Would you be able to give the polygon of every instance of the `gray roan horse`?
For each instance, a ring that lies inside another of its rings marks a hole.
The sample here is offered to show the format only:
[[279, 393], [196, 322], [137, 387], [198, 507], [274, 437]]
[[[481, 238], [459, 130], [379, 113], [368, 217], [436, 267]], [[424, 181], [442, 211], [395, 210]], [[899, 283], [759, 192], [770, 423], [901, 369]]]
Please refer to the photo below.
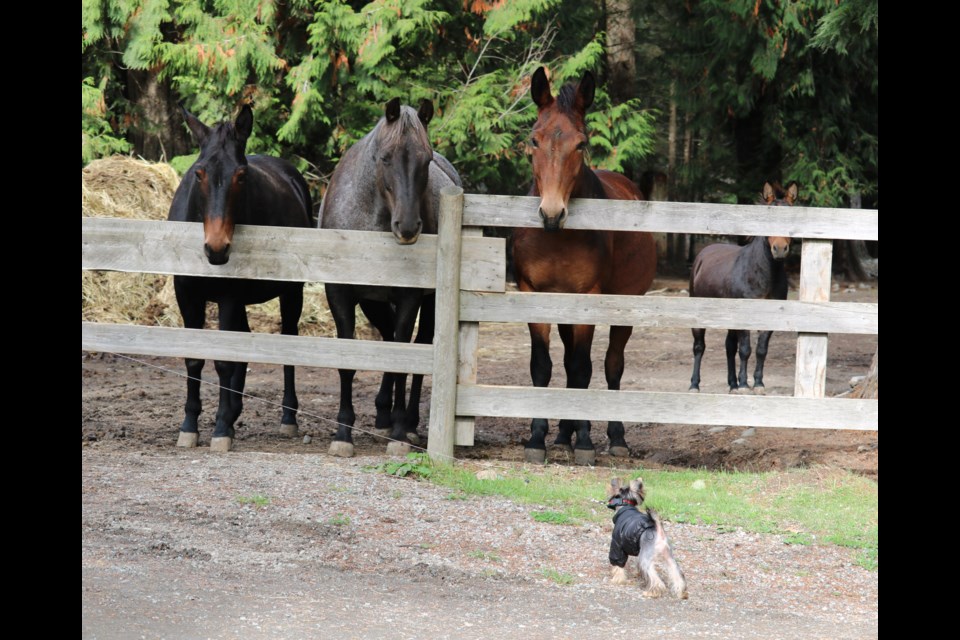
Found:
[[[187, 124], [201, 148], [199, 157], [186, 173], [175, 194], [168, 217], [170, 221], [203, 222], [205, 256], [212, 265], [228, 263], [235, 224], [293, 227], [310, 227], [312, 204], [307, 185], [299, 171], [285, 161], [269, 156], [245, 156], [245, 145], [254, 125], [250, 106], [244, 106], [234, 123], [224, 122], [210, 128], [183, 108]], [[219, 304], [219, 330], [250, 332], [245, 305], [261, 303], [280, 296], [281, 333], [296, 336], [303, 302], [303, 283], [187, 276], [174, 276], [176, 296], [185, 327], [199, 329], [204, 327], [206, 302]], [[230, 450], [235, 424], [242, 410], [242, 400], [247, 364], [217, 360], [215, 364], [220, 386], [219, 404], [211, 449]], [[200, 382], [204, 360], [187, 358], [185, 362], [188, 374], [185, 418], [181, 427], [177, 446], [194, 447], [198, 438], [198, 417], [201, 411]], [[293, 366], [285, 366], [283, 406], [281, 429], [285, 435], [297, 436], [297, 399], [295, 391]]]
[[[461, 184], [459, 176], [447, 160], [432, 150], [425, 128], [434, 114], [432, 103], [424, 100], [417, 111], [394, 98], [386, 104], [384, 116], [372, 130], [344, 154], [333, 175], [320, 207], [320, 227], [324, 229], [345, 229], [392, 232], [397, 242], [404, 245], [416, 243], [421, 233], [436, 234], [440, 191], [445, 186]], [[434, 294], [426, 290], [396, 287], [326, 284], [326, 295], [336, 326], [338, 338], [354, 339], [357, 303], [385, 341], [410, 342], [419, 309], [420, 322], [416, 343], [432, 343], [434, 320]], [[405, 400], [406, 374], [385, 372], [376, 400], [376, 429], [390, 429], [388, 454], [403, 453], [416, 438], [422, 375], [413, 376], [409, 401]], [[331, 455], [353, 456], [352, 428], [355, 421], [352, 392], [355, 370], [340, 370], [341, 394], [337, 419], [339, 426], [329, 450]]]
[[[756, 236], [743, 247], [727, 244], [712, 244], [700, 251], [692, 266], [689, 291], [691, 297], [762, 299], [786, 300], [788, 291], [788, 285], [784, 262], [790, 247], [790, 237], [762, 237]], [[728, 370], [728, 383], [731, 393], [749, 392], [747, 376], [748, 362], [751, 353], [750, 330], [729, 330], [725, 341]], [[793, 183], [785, 190], [766, 182], [763, 187], [761, 204], [772, 206], [793, 206], [798, 196], [797, 183]], [[756, 354], [757, 360], [754, 375], [754, 393], [764, 393], [763, 370], [772, 331], [762, 331], [759, 335]], [[705, 328], [692, 328], [694, 361], [690, 390], [699, 391], [701, 359], [705, 350]], [[738, 351], [741, 361], [738, 378], [736, 368], [736, 358]]]

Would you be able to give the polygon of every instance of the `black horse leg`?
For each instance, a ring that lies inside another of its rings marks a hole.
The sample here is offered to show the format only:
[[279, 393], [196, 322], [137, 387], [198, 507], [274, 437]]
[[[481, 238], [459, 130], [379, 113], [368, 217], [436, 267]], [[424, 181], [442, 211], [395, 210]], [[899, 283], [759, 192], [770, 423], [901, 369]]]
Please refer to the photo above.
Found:
[[694, 358], [693, 369], [689, 391], [700, 391], [699, 387], [701, 378], [700, 371], [702, 358], [705, 351], [705, 329], [701, 328], [692, 328], [693, 342], [693, 352]]
[[[420, 422], [420, 403], [423, 379], [423, 374], [414, 374], [412, 378], [406, 415], [405, 426], [408, 438], [417, 445], [420, 437], [415, 434]], [[417, 334], [414, 342], [418, 344], [431, 344], [433, 339], [435, 320], [435, 294], [431, 292], [422, 298], [419, 314], [419, 324]]]
[[[567, 388], [578, 389], [588, 389], [592, 376], [591, 347], [595, 328], [591, 325], [558, 325], [559, 334], [564, 344], [564, 363], [567, 379]], [[590, 436], [590, 422], [586, 420], [560, 420], [558, 440], [567, 432], [576, 430], [577, 436], [574, 450], [576, 462], [580, 464], [593, 464], [595, 460], [595, 447]]]
[[[187, 398], [184, 408], [185, 416], [180, 429], [180, 435], [178, 439], [178, 446], [187, 447], [195, 447], [198, 439], [198, 419], [202, 409], [200, 393], [201, 377], [202, 371], [205, 361], [201, 359], [187, 358], [185, 362], [187, 374]], [[202, 329], [205, 321], [205, 301], [202, 297], [190, 293], [188, 283], [184, 278], [175, 277], [174, 281], [176, 295], [180, 312], [186, 328], [195, 329]]]
[[[213, 436], [214, 440], [220, 438], [230, 439], [234, 438], [234, 425], [242, 409], [242, 385], [245, 380], [246, 363], [241, 363], [217, 360], [215, 364], [220, 383], [219, 403]], [[219, 304], [219, 330], [224, 331], [249, 331], [244, 304], [233, 301], [224, 301]], [[229, 441], [225, 441], [226, 449], [232, 445]]]
[[741, 330], [739, 333], [739, 354], [740, 358], [739, 381], [739, 388], [745, 391], [749, 389], [748, 380], [748, 362], [751, 355], [751, 332], [748, 330]]
[[[352, 436], [352, 428], [355, 422], [355, 414], [353, 406], [352, 389], [355, 370], [338, 369], [340, 380], [340, 402], [337, 416], [338, 428], [329, 449], [331, 455], [349, 457], [353, 455], [354, 450]], [[335, 322], [338, 339], [354, 339], [356, 318], [355, 313], [356, 300], [349, 285], [325, 284], [325, 291], [329, 306]]]
[[[418, 295], [404, 296], [396, 301], [396, 323], [394, 329], [394, 341], [408, 344], [413, 336], [413, 330], [415, 325], [421, 297], [418, 292]], [[406, 418], [407, 414], [406, 401], [406, 389], [407, 373], [395, 372], [393, 376], [395, 389], [393, 409], [391, 417], [392, 430], [390, 436], [392, 440], [404, 443], [409, 442], [406, 433]]]
[[728, 379], [728, 385], [731, 392], [735, 392], [738, 388], [738, 383], [736, 367], [736, 358], [738, 347], [738, 336], [739, 332], [735, 330], [729, 330], [725, 342], [726, 355], [727, 359]]
[[[390, 304], [384, 301], [360, 300], [360, 306], [368, 320], [372, 323], [381, 335], [382, 339], [387, 342], [394, 340], [395, 323], [396, 319]], [[382, 430], [387, 430], [391, 428], [392, 393], [394, 382], [394, 373], [384, 372], [381, 380], [381, 384], [375, 400], [376, 414], [375, 429]]]
[[762, 394], [764, 389], [763, 378], [763, 372], [765, 360], [768, 352], [768, 347], [773, 331], [762, 331], [759, 335], [757, 346], [756, 355], [757, 360], [754, 375], [754, 392]]
[[[619, 390], [624, 369], [624, 356], [625, 348], [634, 328], [630, 326], [611, 326], [609, 344], [605, 360], [605, 374], [608, 390]], [[621, 421], [609, 421], [607, 432], [609, 443], [609, 453], [614, 456], [629, 456], [629, 450], [626, 443], [624, 426]]]
[[[297, 413], [299, 406], [295, 385], [295, 367], [291, 365], [284, 365], [284, 391], [282, 404], [281, 433], [294, 438], [298, 435]], [[303, 303], [303, 284], [295, 283], [290, 286], [290, 290], [280, 296], [281, 330], [282, 335], [298, 335], [298, 326], [302, 311]]]
[[[541, 323], [530, 323], [528, 327], [531, 338], [531, 350], [530, 369], [532, 381], [535, 387], [545, 387], [549, 384], [552, 373], [552, 362], [549, 351], [550, 331], [550, 325]], [[544, 418], [533, 418], [531, 425], [531, 438], [525, 446], [525, 457], [528, 462], [544, 462], [546, 458], [546, 446], [545, 441], [549, 425], [548, 420]]]

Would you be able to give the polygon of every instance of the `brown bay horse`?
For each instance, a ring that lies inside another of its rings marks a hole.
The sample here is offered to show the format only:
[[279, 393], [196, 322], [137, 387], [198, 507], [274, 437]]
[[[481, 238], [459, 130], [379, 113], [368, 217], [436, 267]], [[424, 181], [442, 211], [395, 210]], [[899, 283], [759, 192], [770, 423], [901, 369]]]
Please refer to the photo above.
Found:
[[[168, 217], [172, 221], [203, 223], [205, 256], [211, 265], [223, 265], [229, 261], [234, 229], [236, 224], [290, 227], [310, 227], [312, 205], [308, 187], [299, 171], [285, 160], [265, 155], [246, 155], [245, 148], [253, 127], [253, 115], [250, 106], [245, 104], [234, 122], [223, 122], [210, 128], [181, 106], [186, 123], [200, 147], [199, 158], [185, 173], [172, 201]], [[280, 297], [281, 333], [296, 336], [303, 303], [303, 283], [211, 277], [174, 276], [174, 286], [178, 305], [186, 328], [204, 328], [207, 301], [218, 303], [220, 330], [250, 332], [245, 306]], [[219, 361], [214, 362], [220, 383], [219, 404], [210, 449], [225, 451], [232, 447], [235, 424], [241, 413], [247, 363]], [[185, 413], [177, 446], [194, 447], [198, 440], [198, 418], [201, 411], [200, 384], [204, 360], [189, 358], [185, 360], [188, 377]], [[281, 433], [295, 437], [298, 433], [294, 366], [284, 366], [284, 387]]]
[[[577, 230], [564, 230], [570, 198], [641, 200], [644, 196], [635, 184], [618, 173], [591, 170], [584, 159], [588, 143], [584, 114], [594, 101], [595, 77], [588, 71], [576, 86], [568, 83], [554, 98], [545, 69], [541, 67], [532, 76], [531, 95], [539, 113], [528, 143], [533, 165], [534, 183], [528, 195], [540, 196], [539, 214], [543, 227], [514, 229], [512, 249], [518, 288], [525, 292], [588, 293], [638, 295], [645, 293], [653, 282], [656, 266], [655, 242], [651, 233]], [[560, 324], [557, 328], [564, 346], [564, 363], [568, 388], [588, 388], [592, 375], [591, 348], [595, 328], [591, 325]], [[547, 387], [552, 376], [552, 362], [549, 352], [550, 324], [531, 322], [531, 374], [534, 386]], [[570, 449], [576, 432], [574, 455], [578, 464], [594, 464], [596, 451], [590, 436], [590, 423], [585, 420], [561, 420], [555, 444]], [[619, 390], [624, 367], [624, 349], [633, 329], [629, 326], [612, 326], [604, 366], [608, 390]], [[534, 418], [531, 425], [531, 438], [524, 448], [527, 461], [544, 462], [548, 419]], [[610, 421], [607, 430], [611, 455], [629, 456], [622, 421]]]
[[[742, 247], [730, 244], [711, 244], [700, 251], [692, 265], [689, 290], [691, 297], [699, 297], [786, 300], [788, 291], [788, 283], [785, 268], [785, 259], [789, 252], [791, 238], [774, 236], [764, 237], [756, 236]], [[747, 373], [751, 349], [750, 331], [730, 329], [727, 334], [726, 347], [729, 389], [731, 393], [749, 392]], [[761, 204], [772, 206], [792, 206], [797, 200], [799, 190], [795, 182], [785, 190], [767, 183], [763, 186]], [[754, 380], [754, 393], [763, 394], [763, 370], [772, 331], [761, 331], [758, 339]], [[705, 328], [692, 328], [694, 361], [690, 391], [699, 391], [701, 362], [705, 347]], [[736, 359], [738, 352], [740, 357], [739, 377], [737, 373]]]

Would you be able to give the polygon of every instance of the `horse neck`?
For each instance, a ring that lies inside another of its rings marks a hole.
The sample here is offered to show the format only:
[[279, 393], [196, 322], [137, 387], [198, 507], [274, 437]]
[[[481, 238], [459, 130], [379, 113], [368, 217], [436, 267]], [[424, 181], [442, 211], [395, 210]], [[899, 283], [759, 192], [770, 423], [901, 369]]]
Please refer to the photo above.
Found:
[[753, 277], [747, 278], [741, 278], [741, 282], [755, 282], [765, 290], [756, 294], [760, 295], [766, 294], [771, 288], [776, 279], [782, 276], [785, 272], [785, 262], [774, 260], [766, 237], [756, 236], [742, 250], [737, 258], [734, 268], [734, 272], [738, 272], [745, 277], [748, 270]]
[[606, 194], [602, 182], [593, 170], [585, 163], [581, 163], [580, 171], [577, 177], [575, 185], [571, 195], [574, 198], [583, 198], [606, 199]]

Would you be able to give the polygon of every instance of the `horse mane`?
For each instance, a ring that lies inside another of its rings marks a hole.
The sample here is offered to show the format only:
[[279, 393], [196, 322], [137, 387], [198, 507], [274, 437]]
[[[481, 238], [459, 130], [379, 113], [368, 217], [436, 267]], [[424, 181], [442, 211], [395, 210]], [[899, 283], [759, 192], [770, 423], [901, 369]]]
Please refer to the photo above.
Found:
[[428, 149], [432, 149], [426, 129], [421, 122], [417, 113], [413, 108], [402, 105], [399, 118], [393, 123], [388, 123], [385, 118], [381, 120], [378, 126], [379, 132], [376, 139], [380, 145], [393, 146], [402, 142], [405, 137], [412, 136]]
[[568, 114], [575, 114], [574, 105], [575, 107], [577, 87], [572, 83], [567, 83], [561, 87], [556, 98], [556, 104], [561, 111]]

